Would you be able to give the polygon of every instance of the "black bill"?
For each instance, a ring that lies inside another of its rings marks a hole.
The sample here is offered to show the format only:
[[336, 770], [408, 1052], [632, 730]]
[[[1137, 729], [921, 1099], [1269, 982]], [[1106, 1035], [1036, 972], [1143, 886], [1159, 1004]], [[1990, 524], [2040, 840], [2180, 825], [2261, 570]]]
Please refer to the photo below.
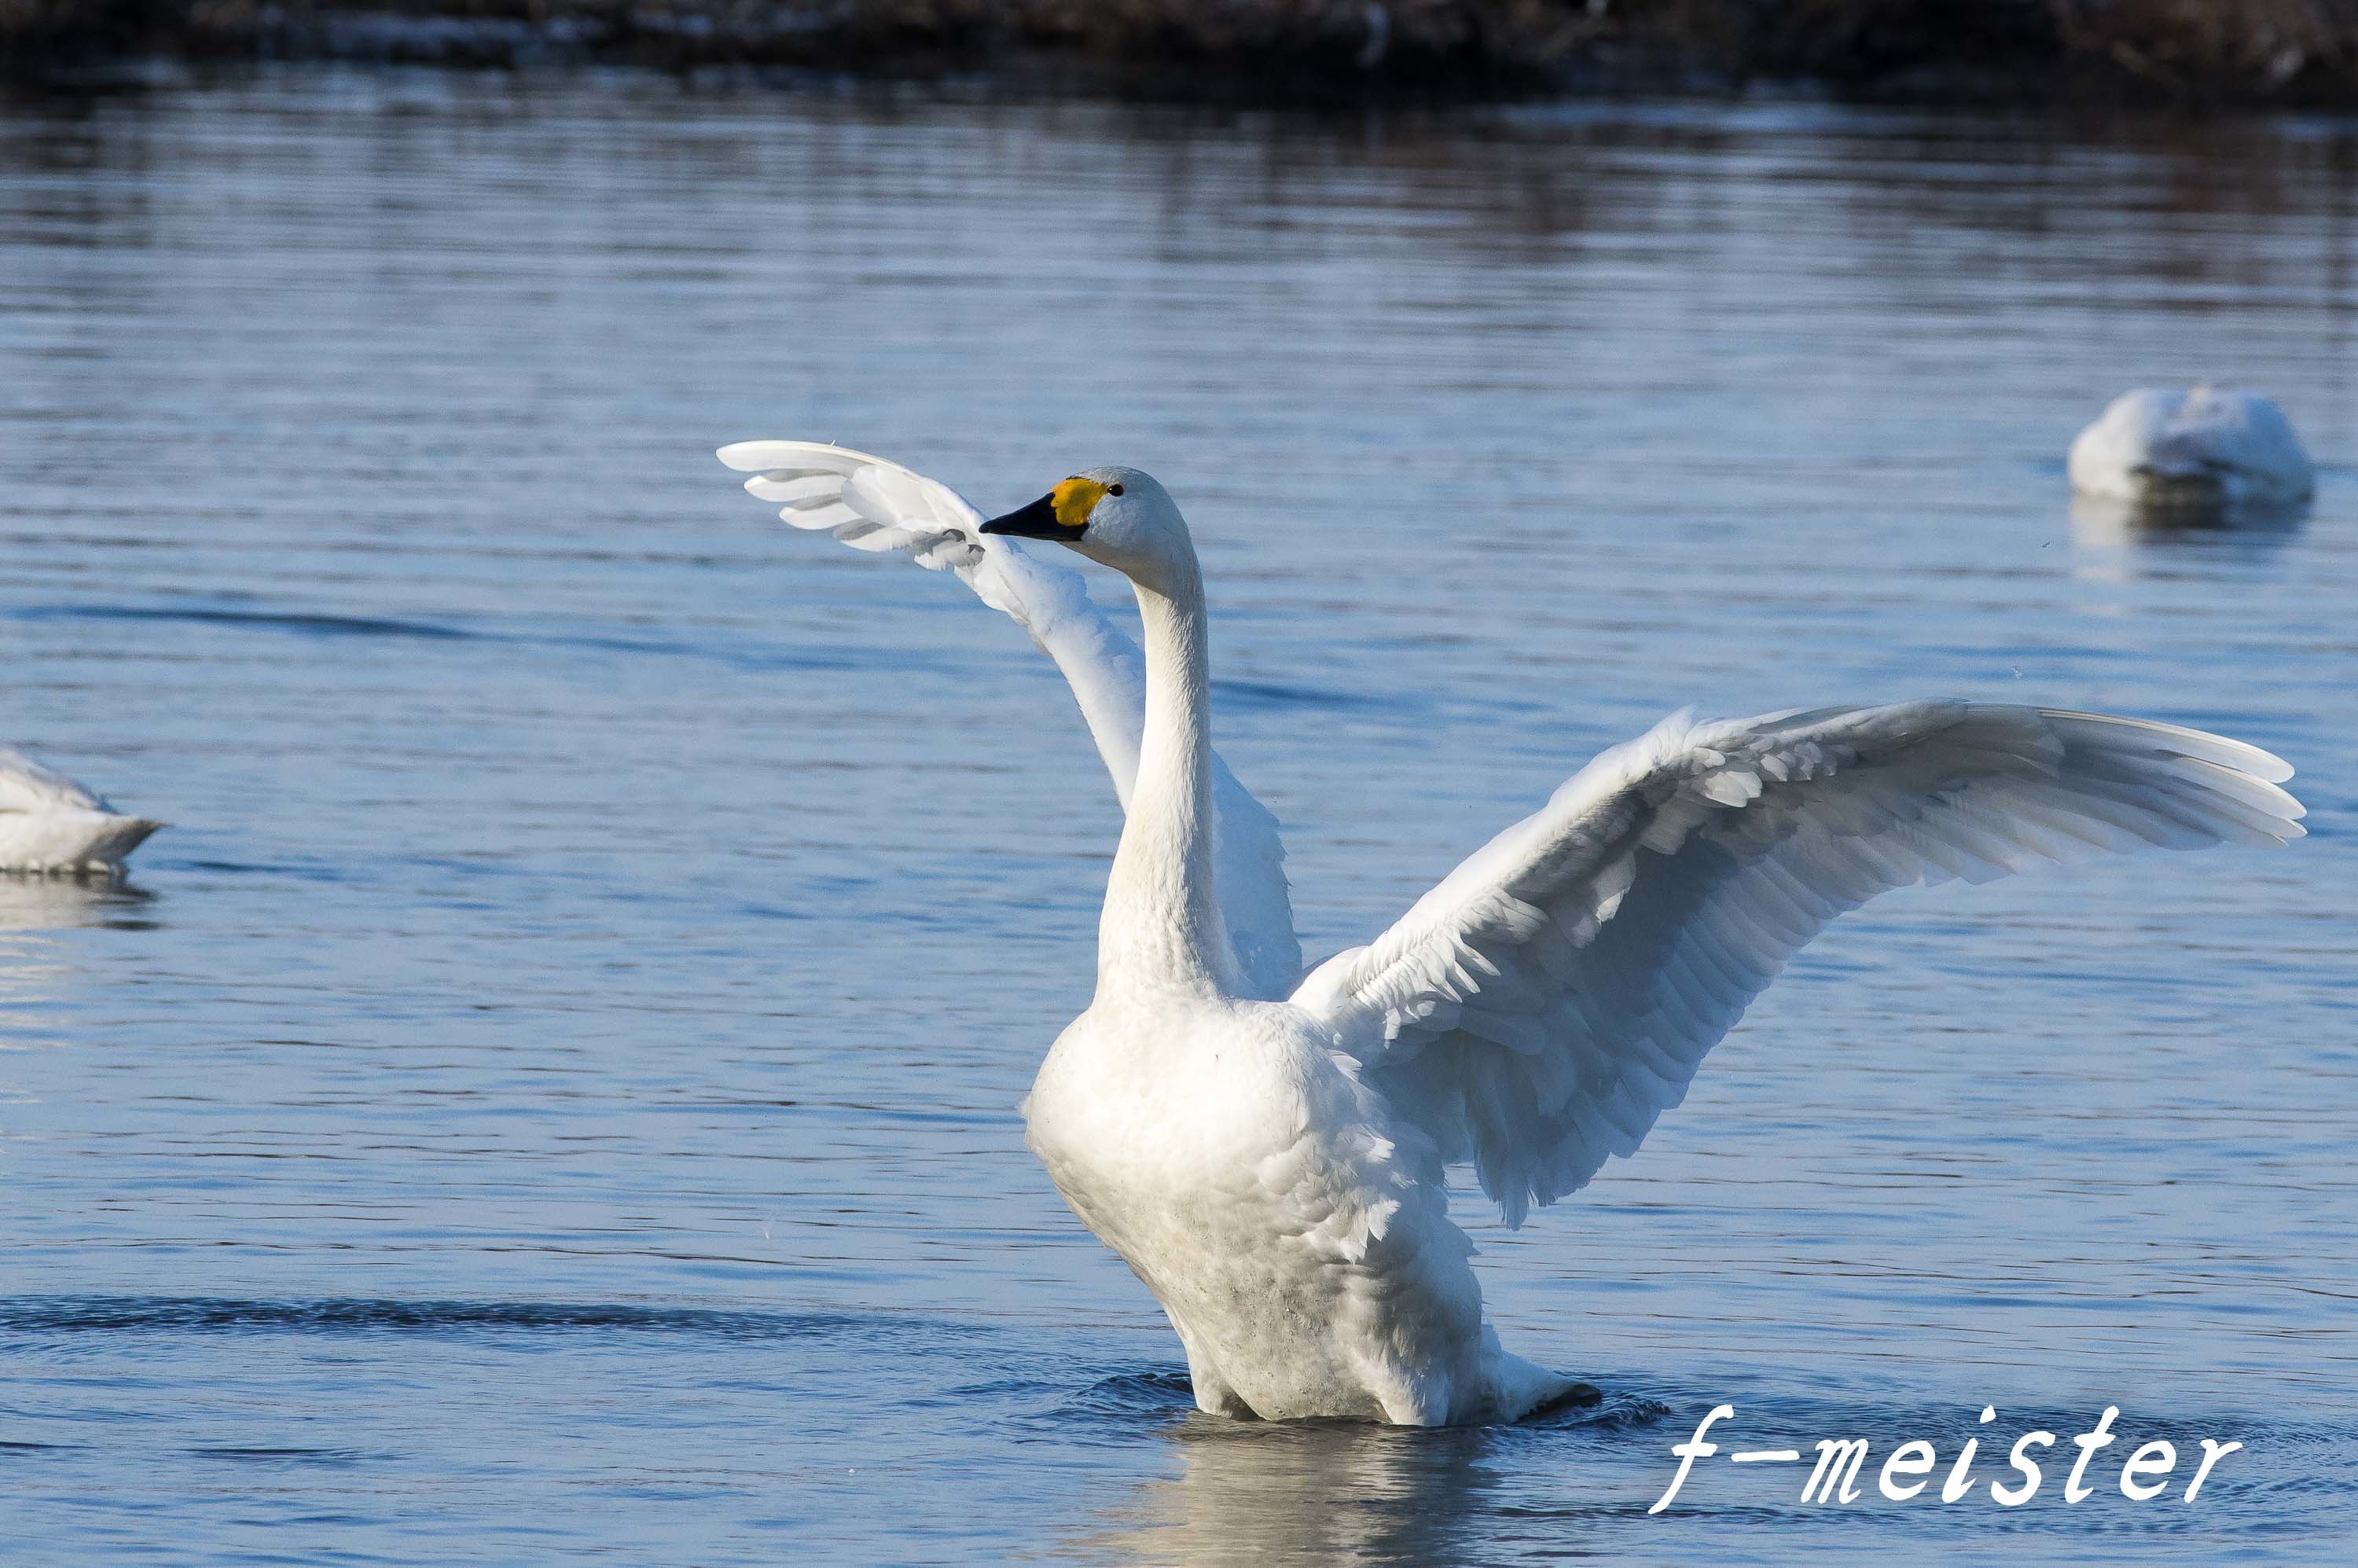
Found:
[[1013, 512], [990, 520], [982, 524], [980, 533], [1068, 542], [1078, 540], [1085, 533], [1086, 524], [1068, 524], [1060, 521], [1056, 515], [1055, 496], [1052, 492]]

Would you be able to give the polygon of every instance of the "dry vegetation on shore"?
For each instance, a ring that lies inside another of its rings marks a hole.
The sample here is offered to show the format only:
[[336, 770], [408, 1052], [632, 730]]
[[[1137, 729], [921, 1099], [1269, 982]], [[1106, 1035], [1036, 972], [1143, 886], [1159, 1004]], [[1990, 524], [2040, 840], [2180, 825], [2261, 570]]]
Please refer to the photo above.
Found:
[[1823, 81], [1844, 92], [1901, 97], [2104, 98], [2222, 103], [2358, 106], [2358, 0], [0, 0], [0, 46], [9, 75], [71, 80], [138, 57], [363, 59], [500, 66], [590, 60], [676, 68], [720, 63], [916, 75], [978, 70], [1104, 91], [1279, 101], [1521, 94], [1555, 91], [1726, 87], [1762, 78]]

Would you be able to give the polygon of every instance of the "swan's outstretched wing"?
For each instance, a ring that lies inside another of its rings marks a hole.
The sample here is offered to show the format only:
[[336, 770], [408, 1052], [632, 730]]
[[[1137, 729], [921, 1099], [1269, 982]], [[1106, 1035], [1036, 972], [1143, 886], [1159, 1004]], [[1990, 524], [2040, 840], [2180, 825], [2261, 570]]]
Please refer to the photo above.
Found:
[[2149, 846], [2189, 849], [2224, 841], [2273, 845], [2300, 835], [2301, 806], [2276, 784], [2292, 771], [2267, 752], [2190, 729], [2089, 714], [1952, 701], [1799, 712], [1698, 724], [1683, 713], [1590, 762], [1534, 815], [1492, 839], [1369, 946], [1342, 953], [1308, 975], [1293, 1000], [1330, 1022], [1366, 1076], [1455, 1160], [1470, 1158], [1509, 1223], [1585, 1184], [1610, 1154], [1632, 1155], [1661, 1111], [1679, 1103], [1700, 1061], [1790, 957], [1836, 915], [1890, 888], [1961, 877], [1978, 881], [2040, 864]]
[[[986, 602], [1019, 622], [1065, 673], [1126, 809], [1134, 784], [1142, 728], [1145, 671], [1141, 653], [1090, 600], [1081, 574], [1034, 555], [1012, 539], [979, 534], [983, 515], [948, 486], [870, 454], [822, 444], [785, 441], [750, 441], [719, 448], [719, 458], [730, 468], [753, 474], [744, 487], [759, 499], [782, 503], [781, 518], [796, 527], [827, 531], [858, 549], [907, 553], [930, 568], [951, 570]], [[1240, 971], [1253, 995], [1271, 1000], [1286, 996], [1300, 979], [1301, 965], [1276, 819], [1215, 754], [1216, 875], [1219, 899]]]
[[43, 812], [64, 810], [103, 812], [110, 810], [104, 801], [82, 785], [36, 762], [15, 749], [0, 745], [0, 811]]

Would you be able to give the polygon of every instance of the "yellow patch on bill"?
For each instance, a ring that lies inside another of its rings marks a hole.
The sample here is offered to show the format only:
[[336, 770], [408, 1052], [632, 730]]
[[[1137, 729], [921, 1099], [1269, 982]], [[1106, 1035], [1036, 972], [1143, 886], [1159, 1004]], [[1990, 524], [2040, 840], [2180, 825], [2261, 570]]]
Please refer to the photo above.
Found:
[[1051, 492], [1049, 498], [1055, 517], [1059, 524], [1068, 527], [1083, 527], [1093, 510], [1107, 492], [1106, 487], [1097, 481], [1082, 477], [1070, 477], [1055, 485]]

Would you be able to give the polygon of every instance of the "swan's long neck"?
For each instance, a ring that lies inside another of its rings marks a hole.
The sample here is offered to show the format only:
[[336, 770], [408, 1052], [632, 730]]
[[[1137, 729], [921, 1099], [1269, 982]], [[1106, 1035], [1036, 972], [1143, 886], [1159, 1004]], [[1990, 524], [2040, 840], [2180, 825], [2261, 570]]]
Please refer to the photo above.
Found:
[[1209, 688], [1206, 613], [1201, 576], [1192, 550], [1183, 547], [1183, 557], [1152, 585], [1132, 580], [1141, 614], [1146, 668], [1144, 721], [1137, 775], [1108, 888], [1100, 930], [1098, 991], [1178, 989], [1224, 996], [1237, 994], [1238, 979], [1215, 889], [1208, 729]]

